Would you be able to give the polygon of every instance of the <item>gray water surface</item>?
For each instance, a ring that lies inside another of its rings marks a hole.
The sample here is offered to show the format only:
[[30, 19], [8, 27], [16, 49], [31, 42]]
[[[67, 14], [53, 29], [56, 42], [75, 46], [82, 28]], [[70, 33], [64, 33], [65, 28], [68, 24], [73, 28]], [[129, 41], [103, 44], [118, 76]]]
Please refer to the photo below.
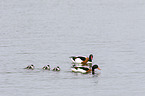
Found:
[[[97, 95], [100, 96], [144, 96], [145, 92], [145, 64], [144, 66], [145, 58], [145, 50], [144, 52], [145, 44], [145, 1], [143, 0], [22, 0], [1, 0], [0, 3], [0, 96], [57, 96], [55, 95], [64, 96], [84, 95], [91, 96]], [[94, 55], [93, 63], [98, 65], [102, 70], [100, 71], [96, 70], [96, 75], [88, 74], [72, 73], [70, 69], [71, 67], [71, 62], [69, 57], [73, 55], [80, 55], [89, 56], [90, 53]], [[60, 66], [61, 70], [60, 72], [55, 72], [40, 69], [44, 66], [48, 64], [52, 67]], [[26, 70], [25, 67], [30, 64], [35, 64], [35, 70]]]

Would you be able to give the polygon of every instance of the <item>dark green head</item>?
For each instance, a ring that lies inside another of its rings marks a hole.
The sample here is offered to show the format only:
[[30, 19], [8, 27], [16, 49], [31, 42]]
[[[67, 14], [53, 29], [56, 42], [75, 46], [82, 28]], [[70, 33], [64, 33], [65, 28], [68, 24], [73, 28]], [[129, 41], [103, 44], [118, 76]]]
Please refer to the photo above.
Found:
[[101, 70], [98, 66], [99, 65], [93, 65], [92, 70], [92, 74], [95, 74], [94, 70], [96, 69]]

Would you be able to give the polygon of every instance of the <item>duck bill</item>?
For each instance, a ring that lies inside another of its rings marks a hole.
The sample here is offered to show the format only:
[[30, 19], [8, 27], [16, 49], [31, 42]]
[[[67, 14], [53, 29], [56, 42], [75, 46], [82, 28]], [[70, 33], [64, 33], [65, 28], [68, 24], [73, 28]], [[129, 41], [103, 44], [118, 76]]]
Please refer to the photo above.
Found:
[[99, 67], [96, 69], [101, 70]]

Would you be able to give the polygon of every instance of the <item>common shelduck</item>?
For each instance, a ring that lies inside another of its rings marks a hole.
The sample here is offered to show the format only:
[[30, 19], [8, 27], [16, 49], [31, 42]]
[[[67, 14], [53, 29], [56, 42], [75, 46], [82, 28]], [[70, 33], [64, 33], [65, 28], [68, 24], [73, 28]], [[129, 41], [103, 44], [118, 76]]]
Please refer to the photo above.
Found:
[[93, 65], [92, 68], [90, 68], [82, 66], [74, 66], [71, 68], [72, 72], [86, 73], [88, 73], [92, 72], [92, 74], [95, 74], [95, 69], [102, 70], [97, 66], [99, 65]]
[[72, 56], [70, 57], [73, 63], [82, 63], [80, 64], [92, 63], [93, 55], [91, 54], [90, 53], [89, 57], [83, 56]]
[[50, 65], [47, 65], [42, 68], [42, 69], [46, 70], [50, 70]]
[[34, 65], [32, 64], [30, 65], [29, 65], [25, 68], [23, 69], [32, 69], [33, 70], [34, 69]]
[[53, 71], [60, 71], [60, 67], [58, 66], [55, 68], [53, 68]]

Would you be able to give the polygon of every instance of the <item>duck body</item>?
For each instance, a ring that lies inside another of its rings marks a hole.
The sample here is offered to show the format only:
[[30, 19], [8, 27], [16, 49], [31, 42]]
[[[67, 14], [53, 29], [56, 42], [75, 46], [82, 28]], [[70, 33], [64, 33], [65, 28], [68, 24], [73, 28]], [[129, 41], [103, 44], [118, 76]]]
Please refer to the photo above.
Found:
[[88, 69], [89, 71], [90, 69], [86, 67], [74, 67], [70, 69], [73, 71], [71, 72], [82, 73], [88, 73]]
[[90, 68], [87, 66], [74, 66], [71, 68], [72, 72], [81, 73], [88, 73], [92, 72], [92, 74], [95, 74], [94, 70], [95, 72], [95, 69], [102, 70], [97, 66], [99, 65], [93, 65], [92, 68]]
[[33, 70], [34, 69], [34, 65], [32, 64], [30, 65], [29, 65], [25, 68], [23, 69], [32, 69]]
[[80, 64], [92, 63], [93, 55], [91, 54], [90, 53], [89, 57], [83, 56], [72, 56], [70, 57], [72, 62], [75, 63], [82, 63]]
[[47, 65], [42, 68], [42, 69], [46, 70], [50, 70], [50, 65]]

